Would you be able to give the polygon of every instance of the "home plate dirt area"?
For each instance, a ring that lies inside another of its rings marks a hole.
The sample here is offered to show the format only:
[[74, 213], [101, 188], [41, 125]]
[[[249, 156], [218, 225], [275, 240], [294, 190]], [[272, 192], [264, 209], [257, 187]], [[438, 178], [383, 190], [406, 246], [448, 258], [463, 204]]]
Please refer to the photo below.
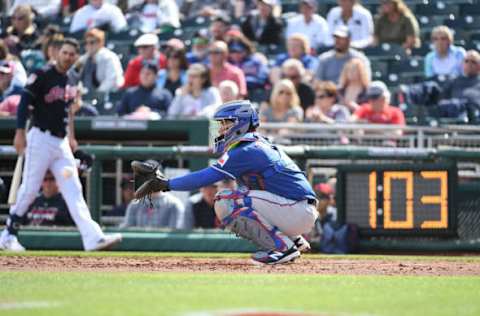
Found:
[[421, 257], [417, 260], [411, 257], [407, 258], [397, 257], [363, 258], [343, 256], [339, 257], [325, 257], [306, 255], [292, 263], [273, 266], [253, 264], [247, 255], [240, 258], [204, 257], [200, 258], [184, 256], [161, 257], [155, 256], [74, 256], [37, 256], [9, 255], [0, 257], [0, 271], [90, 271], [107, 272], [111, 271], [154, 272], [206, 272], [262, 273], [329, 274], [360, 275], [410, 275], [437, 276], [480, 275], [480, 260], [457, 257], [436, 257], [431, 259], [427, 257]]

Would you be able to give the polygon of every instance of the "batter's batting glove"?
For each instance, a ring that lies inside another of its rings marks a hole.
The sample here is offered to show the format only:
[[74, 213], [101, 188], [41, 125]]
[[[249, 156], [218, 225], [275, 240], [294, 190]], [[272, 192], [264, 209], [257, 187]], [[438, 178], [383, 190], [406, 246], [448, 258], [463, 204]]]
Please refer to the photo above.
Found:
[[151, 194], [155, 192], [164, 191], [169, 191], [169, 179], [165, 177], [161, 170], [160, 171], [161, 165], [156, 161], [152, 160], [148, 160], [144, 162], [138, 161], [133, 161], [131, 165], [134, 175], [134, 187], [135, 191], [134, 196], [137, 199], [148, 198], [151, 202]]

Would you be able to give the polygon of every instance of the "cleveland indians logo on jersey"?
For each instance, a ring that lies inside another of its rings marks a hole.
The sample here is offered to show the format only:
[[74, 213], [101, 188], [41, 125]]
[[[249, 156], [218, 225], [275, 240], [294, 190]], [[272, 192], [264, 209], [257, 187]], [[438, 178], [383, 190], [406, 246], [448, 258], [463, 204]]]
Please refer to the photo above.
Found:
[[46, 103], [52, 103], [58, 100], [63, 101], [68, 101], [74, 99], [77, 93], [77, 91], [76, 87], [67, 85], [65, 89], [63, 87], [57, 86], [52, 87], [49, 91], [48, 94], [45, 95], [44, 99]]

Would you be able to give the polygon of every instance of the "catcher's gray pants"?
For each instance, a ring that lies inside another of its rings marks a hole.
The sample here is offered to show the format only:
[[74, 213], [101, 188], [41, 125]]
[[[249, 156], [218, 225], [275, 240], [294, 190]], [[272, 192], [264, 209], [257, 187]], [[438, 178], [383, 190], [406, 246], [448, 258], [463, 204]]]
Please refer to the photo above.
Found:
[[257, 219], [264, 228], [268, 231], [273, 232], [277, 230], [282, 233], [277, 237], [284, 241], [288, 246], [292, 243], [281, 236], [285, 235], [291, 238], [311, 231], [318, 216], [318, 213], [314, 205], [308, 204], [306, 200], [296, 201], [285, 198], [266, 191], [252, 190], [247, 192], [235, 191], [229, 189], [225, 189], [217, 193], [216, 197], [215, 210], [218, 217], [226, 225], [249, 205], [254, 212], [259, 214]]

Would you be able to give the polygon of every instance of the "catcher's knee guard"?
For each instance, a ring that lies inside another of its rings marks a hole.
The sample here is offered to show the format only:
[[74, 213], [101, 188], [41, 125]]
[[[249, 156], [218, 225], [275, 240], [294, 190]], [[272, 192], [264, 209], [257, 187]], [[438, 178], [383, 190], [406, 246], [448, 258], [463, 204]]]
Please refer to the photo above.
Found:
[[252, 208], [251, 198], [247, 196], [245, 192], [239, 191], [234, 191], [229, 189], [225, 189], [218, 192], [215, 199], [215, 204], [214, 208], [217, 216], [221, 221], [222, 225], [241, 237], [249, 240], [262, 249], [267, 250], [274, 250], [284, 251], [293, 246], [293, 242], [285, 235], [272, 225], [257, 211]]

